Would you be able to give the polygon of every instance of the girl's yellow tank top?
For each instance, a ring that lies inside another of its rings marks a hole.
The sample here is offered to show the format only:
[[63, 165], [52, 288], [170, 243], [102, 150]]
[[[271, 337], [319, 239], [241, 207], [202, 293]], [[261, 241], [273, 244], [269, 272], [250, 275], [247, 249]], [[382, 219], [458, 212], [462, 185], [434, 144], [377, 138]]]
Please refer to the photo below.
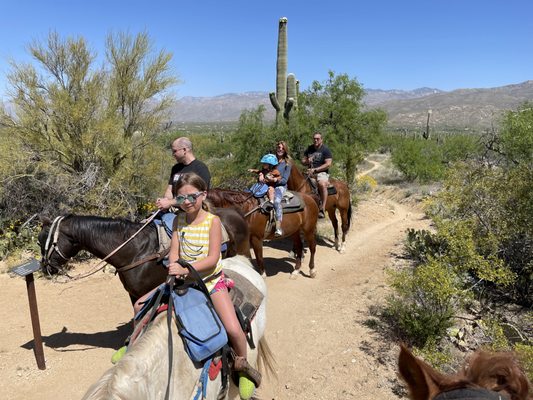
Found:
[[[176, 229], [178, 236], [180, 247], [180, 258], [190, 263], [207, 257], [209, 249], [209, 234], [212, 224], [214, 218], [214, 214], [208, 212], [206, 218], [200, 223], [195, 225], [186, 223], [186, 214], [182, 212], [177, 214], [177, 225]], [[220, 255], [216, 265], [213, 270], [206, 272], [199, 272], [209, 292], [213, 289], [222, 270], [222, 266], [220, 262], [221, 257]]]

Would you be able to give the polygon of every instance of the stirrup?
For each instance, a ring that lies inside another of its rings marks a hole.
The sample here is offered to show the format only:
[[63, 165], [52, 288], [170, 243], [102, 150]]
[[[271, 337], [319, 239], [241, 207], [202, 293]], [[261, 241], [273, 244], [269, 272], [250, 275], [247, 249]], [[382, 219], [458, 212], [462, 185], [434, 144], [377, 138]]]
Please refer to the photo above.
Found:
[[235, 356], [234, 363], [233, 367], [234, 371], [244, 374], [247, 378], [253, 382], [256, 388], [260, 386], [261, 381], [262, 377], [260, 373], [250, 365], [245, 357], [239, 356]]

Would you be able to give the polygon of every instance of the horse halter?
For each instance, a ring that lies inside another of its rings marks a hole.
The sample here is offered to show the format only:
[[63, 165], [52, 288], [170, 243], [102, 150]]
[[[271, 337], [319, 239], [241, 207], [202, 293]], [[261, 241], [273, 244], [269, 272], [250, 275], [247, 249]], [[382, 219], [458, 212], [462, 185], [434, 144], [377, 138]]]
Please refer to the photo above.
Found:
[[443, 392], [434, 397], [433, 400], [508, 400], [508, 397], [496, 392], [487, 389], [479, 388], [461, 388]]
[[61, 221], [65, 218], [62, 216], [57, 216], [54, 220], [50, 228], [45, 244], [43, 251], [43, 256], [41, 260], [41, 267], [50, 266], [50, 259], [54, 252], [58, 254], [63, 260], [67, 261], [71, 258], [66, 257], [60, 250], [57, 243], [59, 236], [59, 228]]

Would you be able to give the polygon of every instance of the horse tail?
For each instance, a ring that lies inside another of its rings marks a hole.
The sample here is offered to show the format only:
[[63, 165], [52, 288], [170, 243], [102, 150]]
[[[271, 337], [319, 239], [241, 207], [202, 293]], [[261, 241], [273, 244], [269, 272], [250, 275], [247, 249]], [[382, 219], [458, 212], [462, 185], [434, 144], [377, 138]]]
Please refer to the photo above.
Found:
[[274, 355], [269, 346], [265, 336], [264, 336], [259, 340], [258, 347], [258, 356], [257, 361], [258, 367], [261, 373], [266, 373], [267, 375], [276, 377], [276, 373], [275, 369], [276, 363]]
[[81, 400], [103, 400], [111, 398], [113, 396], [112, 381], [114, 372], [114, 368], [109, 368], [103, 375], [100, 379], [91, 386]]
[[350, 199], [349, 203], [347, 215], [348, 228], [348, 232], [351, 226], [352, 212], [352, 203]]

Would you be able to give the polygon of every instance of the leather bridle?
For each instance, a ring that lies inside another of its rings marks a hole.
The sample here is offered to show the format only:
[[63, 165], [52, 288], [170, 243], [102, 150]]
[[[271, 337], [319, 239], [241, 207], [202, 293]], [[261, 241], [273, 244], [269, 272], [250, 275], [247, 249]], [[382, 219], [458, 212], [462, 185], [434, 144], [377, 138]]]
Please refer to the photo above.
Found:
[[43, 250], [43, 254], [42, 258], [40, 262], [42, 268], [50, 266], [51, 268], [50, 260], [53, 254], [56, 253], [66, 262], [70, 261], [70, 257], [66, 257], [63, 253], [59, 248], [58, 244], [59, 234], [59, 228], [61, 221], [66, 217], [62, 216], [57, 216], [54, 220], [50, 228]]

